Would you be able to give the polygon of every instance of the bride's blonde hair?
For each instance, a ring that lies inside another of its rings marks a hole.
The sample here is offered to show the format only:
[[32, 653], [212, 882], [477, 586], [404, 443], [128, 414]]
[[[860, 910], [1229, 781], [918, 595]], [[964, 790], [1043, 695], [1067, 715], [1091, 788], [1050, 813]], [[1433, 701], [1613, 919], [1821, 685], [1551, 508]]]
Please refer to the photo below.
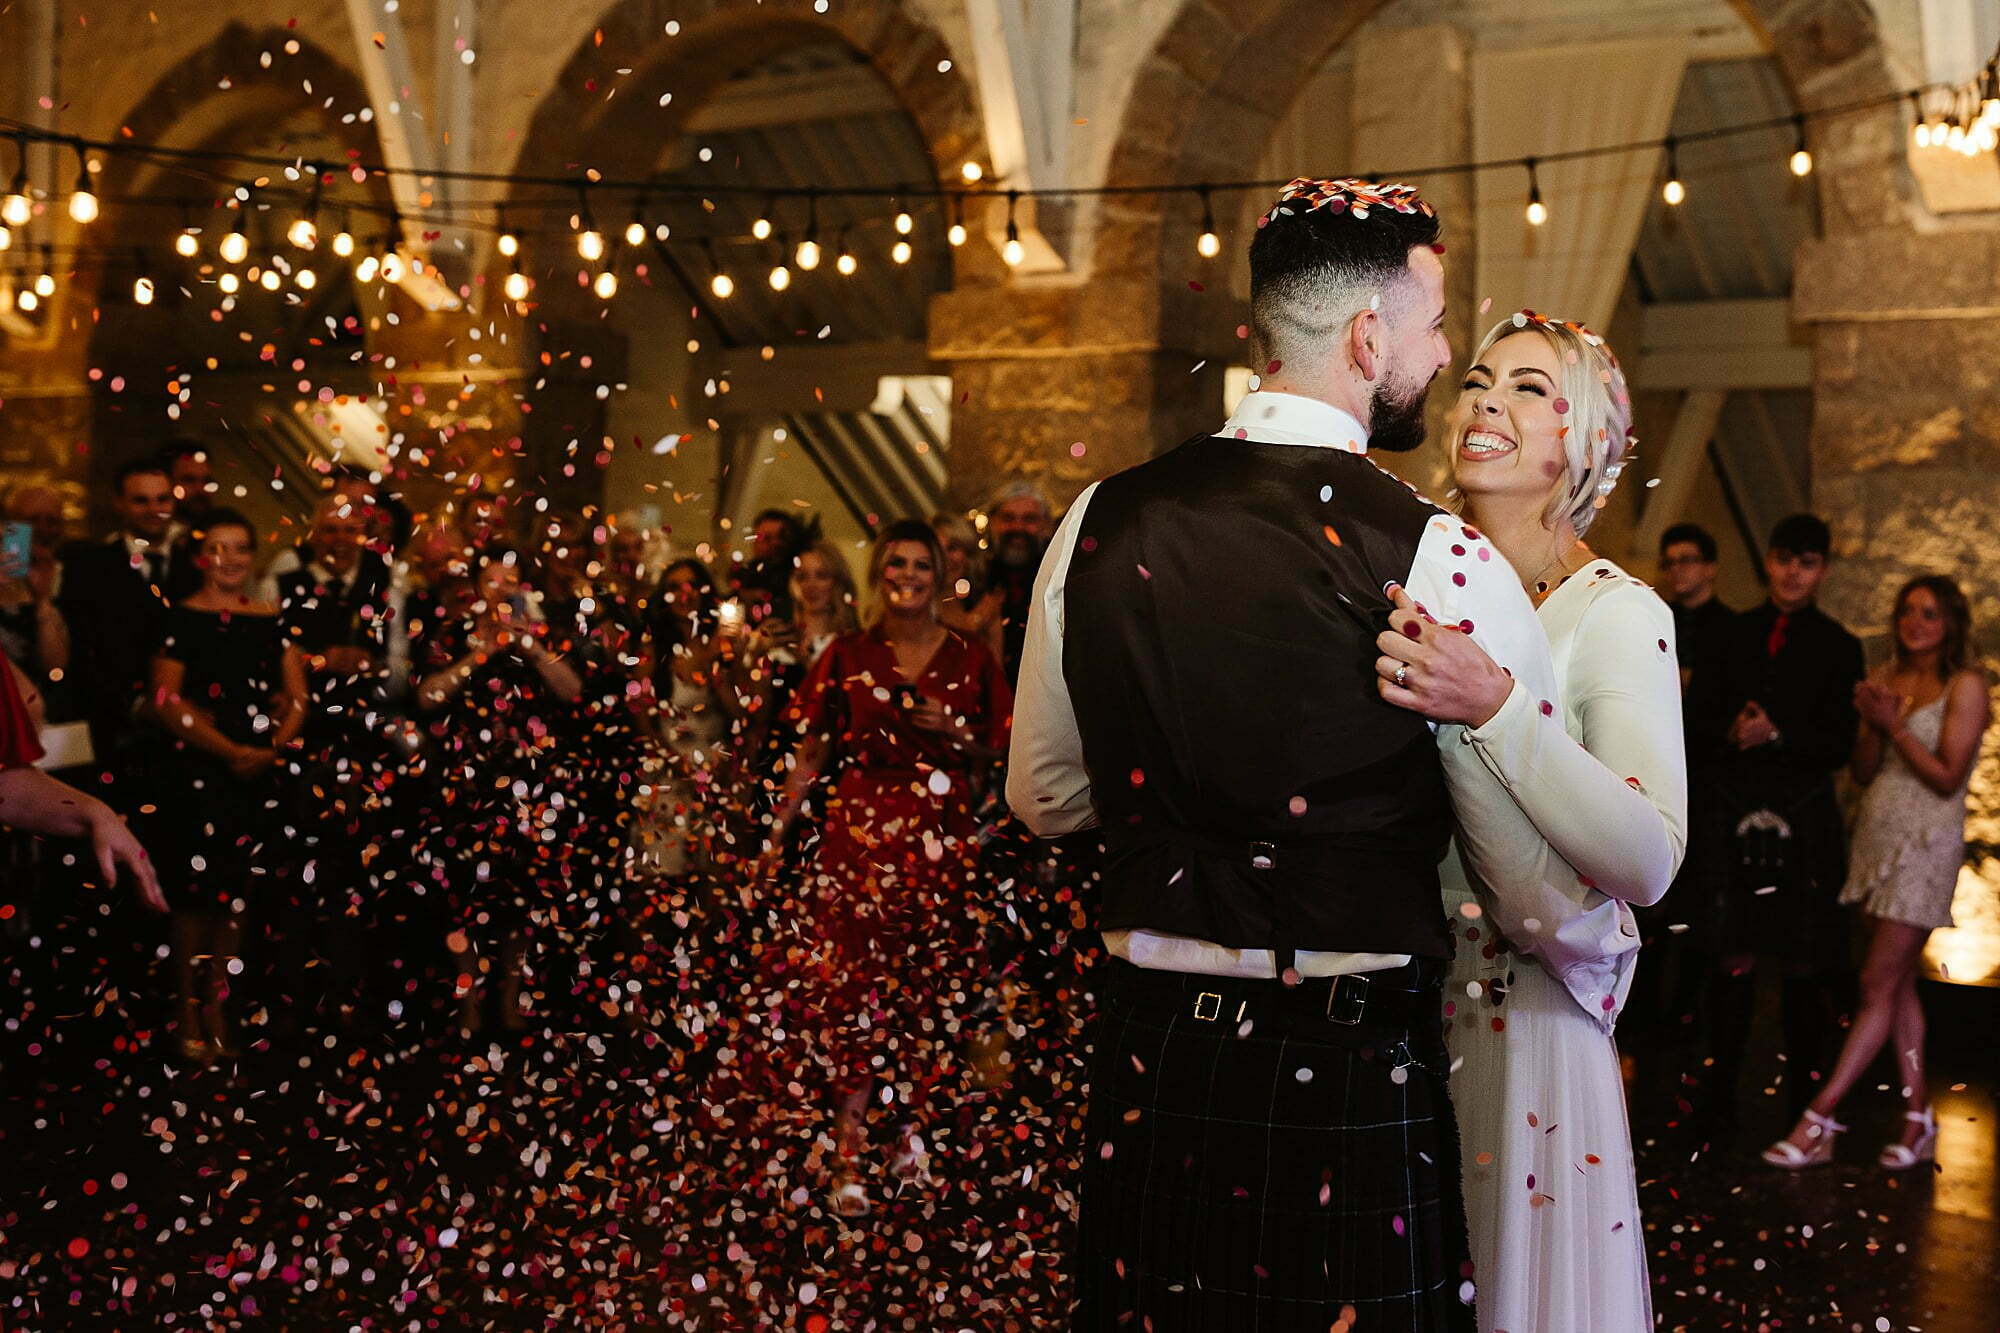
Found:
[[1605, 504], [1632, 452], [1630, 393], [1615, 355], [1603, 339], [1580, 324], [1560, 321], [1525, 309], [1497, 323], [1483, 338], [1472, 360], [1479, 364], [1495, 343], [1518, 332], [1536, 332], [1548, 342], [1562, 362], [1558, 393], [1568, 406], [1563, 436], [1569, 485], [1558, 488], [1543, 521], [1552, 527], [1565, 516], [1581, 538]]

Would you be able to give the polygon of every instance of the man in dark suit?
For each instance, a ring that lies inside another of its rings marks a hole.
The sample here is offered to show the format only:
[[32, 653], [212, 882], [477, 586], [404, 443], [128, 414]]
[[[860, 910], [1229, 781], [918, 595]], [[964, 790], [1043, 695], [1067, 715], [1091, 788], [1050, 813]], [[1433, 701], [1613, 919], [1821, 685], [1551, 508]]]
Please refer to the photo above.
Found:
[[107, 784], [106, 799], [123, 812], [135, 803], [135, 751], [143, 737], [136, 715], [145, 697], [151, 661], [163, 631], [166, 612], [172, 601], [200, 584], [195, 560], [170, 548], [168, 537], [174, 514], [174, 496], [169, 473], [156, 457], [129, 462], [118, 470], [113, 505], [120, 528], [103, 541], [75, 543], [64, 550], [61, 588], [57, 600], [71, 638], [71, 676], [78, 710], [89, 723], [97, 773]]
[[1812, 514], [1796, 514], [1777, 523], [1766, 548], [1767, 601], [1731, 620], [1694, 667], [1687, 712], [1691, 768], [1699, 762], [1709, 790], [1702, 824], [1690, 844], [1690, 864], [1714, 905], [1709, 944], [1721, 963], [1710, 990], [1715, 1081], [1707, 1111], [1714, 1129], [1729, 1130], [1759, 968], [1781, 974], [1786, 1083], [1794, 1116], [1810, 1101], [1837, 1047], [1839, 1013], [1852, 969], [1847, 913], [1837, 902], [1846, 869], [1846, 842], [1834, 782], [1855, 744], [1858, 721], [1853, 694], [1865, 671], [1860, 641], [1816, 606], [1815, 597], [1830, 563], [1830, 529]]

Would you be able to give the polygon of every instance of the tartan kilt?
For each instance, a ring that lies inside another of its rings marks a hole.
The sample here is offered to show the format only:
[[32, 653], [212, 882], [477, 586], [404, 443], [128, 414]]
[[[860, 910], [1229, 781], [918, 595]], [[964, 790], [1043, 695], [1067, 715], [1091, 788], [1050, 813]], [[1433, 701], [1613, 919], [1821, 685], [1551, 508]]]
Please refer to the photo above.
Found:
[[[1455, 1124], [1447, 1093], [1448, 1066], [1438, 1023], [1423, 1031], [1268, 1019], [1243, 1036], [1230, 1018], [1207, 1022], [1155, 995], [1121, 994], [1122, 959], [1109, 961], [1102, 979], [1091, 1061], [1076, 1276], [1080, 1333], [1250, 1333], [1473, 1332], [1475, 1323]], [[1203, 979], [1188, 977], [1190, 1001]]]

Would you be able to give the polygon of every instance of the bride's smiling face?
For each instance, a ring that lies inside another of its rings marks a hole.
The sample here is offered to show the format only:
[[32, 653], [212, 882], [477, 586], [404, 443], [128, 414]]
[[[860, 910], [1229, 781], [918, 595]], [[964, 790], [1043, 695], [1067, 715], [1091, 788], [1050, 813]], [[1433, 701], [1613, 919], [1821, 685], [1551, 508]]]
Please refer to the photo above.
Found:
[[1563, 430], [1570, 420], [1570, 406], [1561, 396], [1562, 368], [1558, 351], [1539, 333], [1524, 331], [1500, 339], [1465, 373], [1450, 420], [1454, 484], [1469, 498], [1513, 496], [1545, 501], [1566, 485], [1568, 466]]

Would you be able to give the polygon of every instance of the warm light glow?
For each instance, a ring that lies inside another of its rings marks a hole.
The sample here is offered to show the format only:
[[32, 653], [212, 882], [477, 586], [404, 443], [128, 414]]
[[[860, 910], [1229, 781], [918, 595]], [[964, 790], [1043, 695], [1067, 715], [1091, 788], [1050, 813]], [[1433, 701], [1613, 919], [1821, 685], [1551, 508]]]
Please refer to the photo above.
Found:
[[1663, 185], [1662, 194], [1663, 201], [1670, 206], [1677, 206], [1683, 202], [1686, 194], [1683, 183], [1677, 178], [1670, 178]]
[[894, 222], [895, 229], [898, 234], [907, 236], [913, 232], [914, 220], [911, 214], [906, 210], [897, 212]]
[[225, 294], [233, 294], [239, 290], [241, 283], [239, 276], [233, 272], [224, 271], [217, 279], [218, 288]]
[[344, 258], [351, 255], [355, 247], [355, 241], [351, 233], [344, 228], [334, 236], [330, 248], [335, 255]]
[[71, 195], [69, 202], [69, 213], [73, 220], [81, 224], [88, 224], [96, 220], [99, 215], [99, 202], [95, 194], [86, 188], [78, 190]]
[[55, 291], [56, 284], [53, 275], [45, 270], [35, 278], [32, 289], [36, 295], [42, 298], [52, 297]]
[[784, 291], [790, 286], [792, 279], [791, 271], [784, 264], [779, 264], [772, 269], [769, 275], [769, 285], [775, 291]]
[[1926, 122], [1919, 122], [1914, 128], [1913, 133], [1915, 145], [1920, 148], [1930, 147], [1931, 139], [1930, 125]]
[[295, 272], [293, 281], [302, 290], [309, 291], [314, 289], [317, 284], [317, 275], [313, 269], [302, 267]]
[[153, 304], [155, 294], [154, 282], [148, 277], [141, 275], [135, 279], [133, 290], [133, 301], [140, 306]]
[[174, 249], [181, 256], [191, 258], [198, 254], [199, 248], [198, 234], [193, 228], [182, 231], [176, 238], [174, 242]]
[[1526, 209], [1526, 220], [1530, 225], [1539, 227], [1547, 221], [1548, 213], [1546, 207], [1538, 198], [1530, 201]]
[[735, 284], [730, 275], [725, 272], [718, 271], [711, 277], [710, 290], [717, 299], [727, 299], [731, 297], [735, 289]]
[[25, 226], [32, 218], [32, 203], [21, 182], [17, 180], [15, 188], [0, 203], [0, 219], [12, 226], [19, 227]]
[[399, 251], [392, 250], [382, 258], [380, 269], [383, 280], [390, 283], [399, 283], [403, 278], [407, 270], [407, 263]]
[[18, 294], [17, 301], [18, 308], [22, 311], [31, 313], [39, 307], [40, 299], [32, 289], [22, 291]]
[[948, 243], [954, 247], [960, 247], [966, 242], [968, 234], [965, 225], [960, 222], [954, 222], [949, 229], [947, 235]]
[[963, 164], [961, 171], [962, 177], [967, 183], [976, 183], [982, 179], [984, 174], [982, 166], [976, 161], [968, 161]]
[[524, 274], [517, 270], [508, 274], [503, 283], [504, 295], [511, 301], [519, 302], [526, 299], [530, 291], [530, 282]]
[[520, 247], [519, 236], [510, 231], [502, 231], [496, 241], [496, 248], [503, 257], [511, 258], [517, 255]]
[[671, 226], [663, 221], [655, 226], [653, 233], [656, 240], [664, 243], [669, 240], [672, 234]]
[[1214, 231], [1204, 231], [1197, 239], [1196, 247], [1199, 255], [1205, 258], [1214, 258], [1220, 253], [1221, 245], [1219, 236]]
[[580, 257], [588, 262], [594, 262], [604, 257], [605, 245], [603, 234], [593, 228], [579, 232], [577, 239], [577, 249]]
[[800, 242], [795, 251], [794, 260], [800, 270], [810, 272], [818, 267], [821, 257], [821, 248], [817, 240], [807, 239]]
[[593, 292], [601, 299], [610, 300], [618, 291], [618, 279], [615, 272], [607, 269], [599, 273], [592, 285]]
[[1790, 160], [1790, 170], [1795, 176], [1803, 177], [1811, 173], [1813, 166], [1813, 159], [1811, 153], [1805, 149], [1799, 149], [1792, 154]]
[[364, 255], [355, 268], [355, 279], [363, 284], [374, 280], [381, 268], [381, 262], [374, 254]]
[[318, 237], [316, 225], [312, 218], [302, 217], [293, 222], [287, 233], [288, 239], [295, 248], [306, 250], [315, 248]]
[[626, 245], [635, 247], [644, 244], [647, 236], [645, 224], [636, 218], [627, 224], [624, 234]]
[[842, 251], [837, 257], [835, 265], [837, 271], [843, 276], [851, 276], [858, 270], [858, 262], [855, 256], [849, 251]]
[[267, 290], [274, 292], [278, 290], [282, 282], [282, 277], [276, 269], [266, 268], [259, 277], [260, 285]]
[[233, 229], [221, 242], [218, 251], [220, 258], [228, 263], [240, 263], [247, 257], [247, 237], [238, 229]]
[[1002, 247], [1002, 258], [1011, 267], [1017, 267], [1024, 261], [1026, 253], [1024, 244], [1017, 238], [1009, 238]]
[[2000, 129], [2000, 97], [1986, 99], [1983, 103], [1980, 115], [1980, 119], [1987, 124]]
[[892, 260], [899, 265], [908, 263], [913, 254], [913, 247], [907, 240], [899, 240], [892, 246], [891, 253]]
[[11, 229], [4, 224], [0, 224], [0, 252], [11, 247], [13, 238]]
[[751, 235], [758, 240], [766, 240], [772, 235], [773, 227], [769, 218], [765, 216], [759, 216], [751, 225]]

